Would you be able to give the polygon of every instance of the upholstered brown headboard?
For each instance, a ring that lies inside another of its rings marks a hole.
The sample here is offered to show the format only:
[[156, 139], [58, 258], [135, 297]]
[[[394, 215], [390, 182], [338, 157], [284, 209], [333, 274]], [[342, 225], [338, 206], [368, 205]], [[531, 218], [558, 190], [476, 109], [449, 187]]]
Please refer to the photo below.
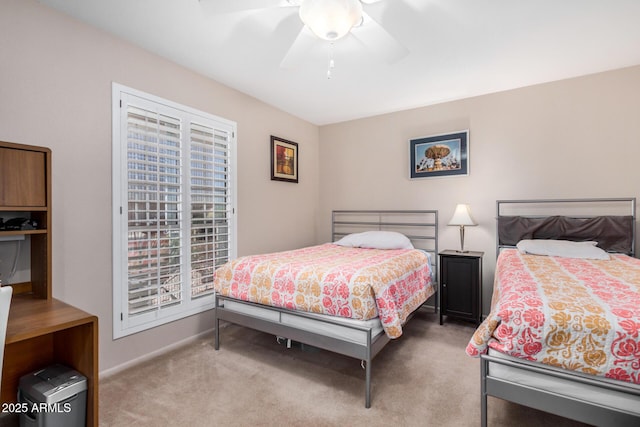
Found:
[[[515, 246], [521, 239], [553, 239], [577, 241], [597, 241], [599, 247], [609, 252], [623, 253], [635, 256], [635, 198], [625, 198], [623, 199], [586, 199], [540, 200], [503, 200], [497, 201], [497, 242], [498, 252], [501, 247]], [[585, 210], [586, 215], [540, 215], [540, 207], [576, 204], [579, 208]], [[625, 210], [629, 215], [590, 215], [589, 206], [597, 206], [600, 211], [609, 204], [615, 206], [614, 210]], [[518, 209], [518, 215], [505, 215], [503, 211], [506, 205], [517, 205], [521, 208], [526, 205], [535, 207], [536, 215], [528, 215], [521, 213], [524, 209]]]

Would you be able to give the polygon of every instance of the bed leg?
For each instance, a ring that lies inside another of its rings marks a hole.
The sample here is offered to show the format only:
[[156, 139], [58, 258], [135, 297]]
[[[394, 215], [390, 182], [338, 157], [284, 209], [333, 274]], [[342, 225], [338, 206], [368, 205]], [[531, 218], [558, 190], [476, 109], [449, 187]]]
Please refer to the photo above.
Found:
[[481, 365], [481, 427], [487, 427], [487, 402], [486, 379], [487, 371], [488, 365], [487, 367], [488, 362], [484, 359], [482, 357], [480, 361]]
[[220, 324], [217, 311], [218, 305], [217, 294], [215, 294], [214, 299], [214, 348], [215, 350], [219, 350], [219, 324]]
[[365, 408], [370, 408], [371, 406], [371, 361], [369, 360], [365, 362]]
[[214, 321], [214, 329], [215, 327], [214, 336], [214, 346], [215, 350], [219, 350], [219, 321], [216, 316], [216, 318]]

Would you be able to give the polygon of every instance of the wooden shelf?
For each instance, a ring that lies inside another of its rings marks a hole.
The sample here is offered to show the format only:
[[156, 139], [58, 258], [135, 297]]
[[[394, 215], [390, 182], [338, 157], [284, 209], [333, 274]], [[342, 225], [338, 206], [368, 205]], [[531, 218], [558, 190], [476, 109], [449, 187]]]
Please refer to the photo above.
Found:
[[33, 298], [27, 295], [17, 295], [12, 298], [5, 343], [9, 344], [82, 324], [87, 323], [87, 320], [95, 317], [75, 307], [56, 299], [46, 300]]
[[10, 218], [23, 217], [31, 219], [37, 222], [37, 230], [0, 230], [0, 236], [30, 236], [30, 261], [31, 287], [17, 287], [13, 293], [30, 292], [37, 298], [50, 299], [52, 295], [52, 278], [51, 267], [52, 263], [51, 224], [51, 150], [45, 147], [31, 146], [0, 141], [0, 216], [6, 220]]
[[10, 143], [0, 141], [0, 217], [5, 219], [23, 217], [36, 221], [39, 228], [34, 230], [0, 230], [0, 237], [28, 236], [30, 245], [30, 281], [13, 284], [13, 296], [10, 309], [5, 343], [0, 396], [3, 402], [16, 402], [19, 379], [23, 376], [56, 363], [67, 365], [87, 377], [87, 426], [98, 426], [98, 318], [52, 297], [51, 178], [51, 151], [47, 148]]
[[44, 212], [48, 211], [48, 207], [38, 206], [0, 206], [0, 212], [22, 212], [29, 211], [40, 212]]
[[47, 230], [43, 229], [36, 229], [32, 230], [0, 230], [0, 236], [9, 236], [22, 235], [43, 234], [47, 234], [48, 232]]
[[98, 318], [56, 299], [36, 299], [26, 295], [16, 295], [12, 299], [8, 322], [5, 349], [5, 357], [2, 376], [1, 402], [15, 402], [20, 377], [55, 363], [61, 363], [74, 368], [87, 378], [87, 426], [98, 426]]

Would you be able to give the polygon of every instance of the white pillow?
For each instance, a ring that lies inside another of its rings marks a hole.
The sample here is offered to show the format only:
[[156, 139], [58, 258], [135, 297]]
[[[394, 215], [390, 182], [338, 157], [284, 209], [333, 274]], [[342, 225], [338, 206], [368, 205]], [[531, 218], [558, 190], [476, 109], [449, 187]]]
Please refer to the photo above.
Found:
[[600, 248], [596, 247], [597, 243], [593, 241], [577, 242], [562, 240], [550, 240], [541, 239], [537, 240], [523, 240], [517, 243], [517, 249], [522, 253], [539, 255], [556, 256], [571, 258], [610, 260], [609, 254]]
[[401, 233], [389, 231], [365, 231], [367, 232], [356, 233], [347, 235], [334, 243], [341, 246], [365, 248], [384, 249], [414, 249], [414, 247], [408, 238]]

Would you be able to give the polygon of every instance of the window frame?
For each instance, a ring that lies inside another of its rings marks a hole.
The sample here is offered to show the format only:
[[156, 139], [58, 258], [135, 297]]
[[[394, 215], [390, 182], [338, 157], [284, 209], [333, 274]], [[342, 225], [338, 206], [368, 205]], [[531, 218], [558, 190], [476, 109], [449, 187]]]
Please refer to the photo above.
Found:
[[229, 194], [227, 198], [228, 231], [229, 235], [227, 255], [228, 259], [236, 259], [237, 249], [237, 169], [236, 142], [237, 126], [235, 122], [212, 115], [114, 82], [112, 86], [112, 195], [113, 317], [113, 339], [117, 339], [196, 314], [209, 310], [214, 308], [214, 294], [192, 298], [191, 291], [191, 280], [184, 281], [180, 303], [168, 308], [162, 308], [140, 315], [129, 315], [128, 244], [128, 136], [127, 109], [129, 105], [137, 107], [154, 109], [161, 113], [172, 113], [179, 116], [180, 121], [181, 149], [181, 190], [187, 192], [181, 201], [183, 208], [180, 228], [185, 249], [181, 265], [186, 268], [182, 273], [184, 278], [190, 277], [191, 265], [191, 213], [190, 184], [187, 175], [189, 171], [191, 135], [191, 125], [206, 126], [228, 134], [227, 144], [228, 174], [227, 181]]

